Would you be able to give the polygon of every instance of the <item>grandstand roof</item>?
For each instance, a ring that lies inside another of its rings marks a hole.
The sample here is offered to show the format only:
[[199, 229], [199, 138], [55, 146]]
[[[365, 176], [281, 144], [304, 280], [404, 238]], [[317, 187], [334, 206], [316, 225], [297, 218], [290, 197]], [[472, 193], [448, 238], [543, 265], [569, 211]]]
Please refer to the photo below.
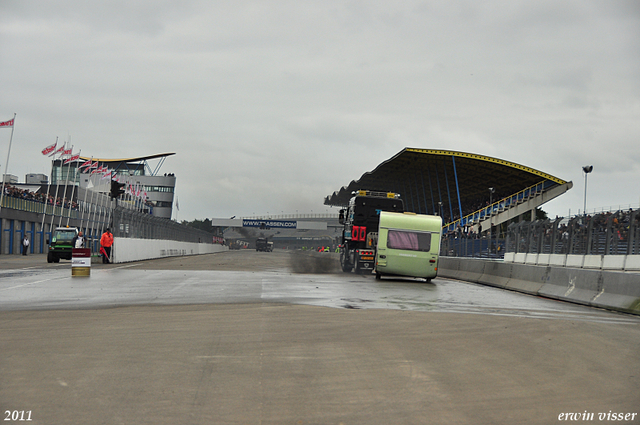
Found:
[[[154, 176], [158, 173], [164, 162], [168, 156], [176, 155], [173, 153], [163, 153], [148, 156], [127, 158], [111, 159], [84, 157], [80, 157], [80, 159], [87, 161], [91, 160], [96, 161], [100, 164], [116, 170], [122, 169], [149, 175]], [[154, 169], [150, 167], [147, 161], [154, 159], [161, 159]]]
[[325, 198], [325, 205], [346, 206], [354, 190], [363, 189], [401, 193], [407, 211], [431, 214], [438, 210], [438, 203], [443, 202], [443, 212], [449, 211], [449, 217], [460, 216], [460, 207], [464, 210], [489, 199], [489, 188], [495, 188], [494, 200], [511, 195], [545, 180], [554, 185], [566, 184], [564, 180], [532, 168], [508, 161], [477, 154], [440, 150], [405, 148], [393, 157], [383, 162], [372, 171], [366, 173], [356, 180]]
[[164, 158], [176, 154], [174, 153], [163, 153], [161, 154], [156, 154], [148, 156], [127, 158], [117, 159], [108, 159], [85, 157], [80, 156], [80, 159], [85, 160], [90, 160], [97, 161], [101, 163], [110, 163], [133, 162], [138, 162], [143, 161], [160, 158]]

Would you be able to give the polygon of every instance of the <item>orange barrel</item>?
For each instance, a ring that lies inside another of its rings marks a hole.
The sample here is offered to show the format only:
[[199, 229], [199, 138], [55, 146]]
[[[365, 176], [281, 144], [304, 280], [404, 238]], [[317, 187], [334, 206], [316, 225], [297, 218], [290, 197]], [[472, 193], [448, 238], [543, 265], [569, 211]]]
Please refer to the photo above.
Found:
[[81, 276], [90, 277], [91, 261], [91, 250], [88, 248], [72, 248], [72, 277]]

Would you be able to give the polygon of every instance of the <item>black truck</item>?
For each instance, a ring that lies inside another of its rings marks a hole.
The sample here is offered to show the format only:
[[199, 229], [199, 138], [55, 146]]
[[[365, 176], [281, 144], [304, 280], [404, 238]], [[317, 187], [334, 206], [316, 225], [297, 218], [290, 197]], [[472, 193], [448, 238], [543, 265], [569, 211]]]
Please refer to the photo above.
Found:
[[374, 270], [380, 211], [399, 212], [404, 212], [404, 206], [399, 194], [388, 192], [378, 192], [366, 190], [353, 191], [353, 197], [349, 200], [349, 205], [346, 209], [340, 210], [339, 221], [343, 226], [340, 248], [340, 262], [343, 272], [350, 272], [355, 269], [356, 273]]
[[272, 252], [273, 250], [273, 242], [269, 242], [267, 238], [257, 238], [256, 243], [256, 251], [268, 252]]

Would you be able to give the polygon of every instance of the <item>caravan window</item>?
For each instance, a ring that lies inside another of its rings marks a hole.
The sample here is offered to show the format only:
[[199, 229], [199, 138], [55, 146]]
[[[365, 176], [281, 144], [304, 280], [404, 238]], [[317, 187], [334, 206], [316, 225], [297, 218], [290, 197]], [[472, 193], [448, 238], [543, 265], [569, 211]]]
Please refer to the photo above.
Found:
[[431, 244], [431, 233], [410, 231], [388, 230], [387, 247], [391, 249], [396, 249], [416, 251], [429, 252]]

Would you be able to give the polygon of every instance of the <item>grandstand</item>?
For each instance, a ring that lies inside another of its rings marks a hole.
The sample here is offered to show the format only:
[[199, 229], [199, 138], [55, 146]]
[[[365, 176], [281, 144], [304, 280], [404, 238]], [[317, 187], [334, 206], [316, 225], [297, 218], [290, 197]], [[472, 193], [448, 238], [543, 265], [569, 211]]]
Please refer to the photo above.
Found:
[[549, 201], [571, 189], [573, 184], [538, 170], [508, 161], [477, 154], [453, 151], [405, 148], [393, 157], [383, 162], [372, 171], [366, 173], [356, 180], [325, 198], [325, 205], [346, 206], [354, 190], [367, 189], [400, 193], [405, 205], [405, 210], [421, 214], [434, 214], [443, 216], [445, 233], [460, 227], [473, 227], [477, 233], [534, 210]]
[[[159, 175], [160, 169], [168, 156], [176, 155], [174, 153], [161, 153], [147, 156], [117, 159], [96, 158], [81, 156], [81, 161], [92, 161], [98, 167], [104, 167], [120, 177], [126, 183], [147, 194], [146, 204], [149, 205], [152, 216], [170, 219], [172, 215], [173, 202], [176, 179], [174, 174]], [[88, 188], [105, 193], [109, 191], [108, 180], [101, 185], [97, 185], [91, 181], [89, 173], [84, 174], [79, 171], [80, 162], [72, 162], [65, 166], [62, 159], [52, 160], [51, 185], [62, 184], [77, 184], [81, 189]], [[150, 160], [159, 160], [153, 169], [149, 163]]]

